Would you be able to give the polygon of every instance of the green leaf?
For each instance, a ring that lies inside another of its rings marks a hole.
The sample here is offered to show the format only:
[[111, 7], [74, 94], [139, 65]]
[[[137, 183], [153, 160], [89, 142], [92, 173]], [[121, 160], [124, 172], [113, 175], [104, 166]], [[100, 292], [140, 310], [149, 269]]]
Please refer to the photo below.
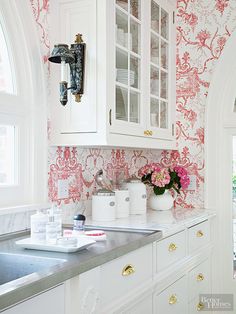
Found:
[[164, 194], [165, 190], [165, 187], [159, 187], [155, 186], [153, 190], [155, 191], [153, 192], [157, 195], [161, 195]]

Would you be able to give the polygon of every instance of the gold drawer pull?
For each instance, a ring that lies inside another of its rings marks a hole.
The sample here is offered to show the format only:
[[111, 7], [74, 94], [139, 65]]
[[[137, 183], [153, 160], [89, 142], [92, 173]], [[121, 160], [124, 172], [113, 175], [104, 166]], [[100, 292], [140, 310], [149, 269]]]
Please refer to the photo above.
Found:
[[168, 249], [170, 253], [171, 252], [172, 252], [176, 250], [177, 248], [176, 244], [172, 243], [171, 242]]
[[197, 230], [196, 236], [199, 237], [203, 237], [204, 234], [203, 233], [200, 229], [198, 232]]
[[175, 295], [171, 295], [169, 299], [169, 304], [172, 305], [176, 303], [177, 303], [177, 296]]
[[197, 311], [202, 311], [204, 308], [204, 304], [201, 302], [199, 302], [197, 306]]
[[145, 130], [144, 133], [144, 135], [148, 136], [152, 136], [153, 134], [154, 133], [150, 130]]
[[200, 272], [197, 276], [197, 281], [203, 281], [204, 279], [204, 275], [201, 273]]
[[130, 264], [129, 264], [125, 266], [122, 271], [122, 276], [128, 276], [134, 273], [135, 273], [135, 268]]

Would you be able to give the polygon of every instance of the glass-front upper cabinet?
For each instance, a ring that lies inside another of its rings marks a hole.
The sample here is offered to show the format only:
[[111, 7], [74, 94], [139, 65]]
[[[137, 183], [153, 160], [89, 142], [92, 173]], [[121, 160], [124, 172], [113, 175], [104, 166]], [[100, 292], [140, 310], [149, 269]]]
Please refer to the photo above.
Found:
[[143, 116], [141, 116], [141, 98], [142, 84], [141, 80], [142, 62], [141, 36], [142, 30], [142, 15], [141, 0], [115, 0], [115, 39], [115, 55], [116, 53], [115, 62], [115, 114], [114, 118], [118, 129], [120, 126], [120, 132], [128, 132], [135, 135], [140, 126], [143, 124]]
[[114, 98], [115, 105], [112, 117], [113, 125], [111, 129], [113, 133], [120, 133], [147, 137], [164, 138], [170, 139], [174, 137], [173, 130], [173, 115], [175, 108], [174, 81], [175, 83], [175, 63], [173, 7], [168, 4], [168, 0], [115, 0], [115, 9], [114, 11], [115, 19], [115, 86]]
[[148, 127], [151, 131], [153, 137], [170, 138], [174, 135], [174, 119], [173, 119], [175, 107], [175, 95], [174, 91], [175, 77], [175, 57], [173, 53], [174, 32], [173, 28], [174, 22], [174, 15], [168, 5], [167, 1], [163, 1], [151, 0], [149, 11], [150, 9], [149, 32], [149, 47], [150, 51], [149, 60], [149, 89], [150, 93], [148, 102], [149, 106], [149, 116], [147, 117]]

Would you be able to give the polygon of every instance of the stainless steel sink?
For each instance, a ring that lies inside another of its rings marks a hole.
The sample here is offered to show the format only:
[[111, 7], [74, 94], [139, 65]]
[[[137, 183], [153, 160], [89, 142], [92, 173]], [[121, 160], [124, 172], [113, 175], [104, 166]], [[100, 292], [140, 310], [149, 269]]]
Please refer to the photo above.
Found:
[[100, 230], [123, 232], [133, 233], [150, 234], [157, 232], [161, 232], [162, 231], [151, 229], [134, 228], [122, 227], [113, 227], [97, 225], [98, 226], [90, 225], [86, 225], [85, 228], [87, 230], [91, 230], [102, 229]]
[[67, 260], [61, 259], [44, 257], [27, 255], [16, 254], [8, 253], [0, 253], [0, 285], [12, 281], [30, 274], [48, 269], [53, 266], [55, 266], [63, 263]]

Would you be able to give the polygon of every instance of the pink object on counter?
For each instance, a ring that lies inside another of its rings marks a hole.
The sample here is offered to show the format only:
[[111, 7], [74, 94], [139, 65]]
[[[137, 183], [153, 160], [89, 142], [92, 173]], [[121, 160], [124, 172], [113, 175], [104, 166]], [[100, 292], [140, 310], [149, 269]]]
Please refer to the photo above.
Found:
[[105, 241], [107, 237], [106, 238], [106, 233], [102, 230], [93, 230], [85, 231], [85, 232], [81, 234], [82, 233], [76, 234], [73, 230], [65, 229], [67, 230], [63, 230], [63, 237], [69, 238], [70, 237], [88, 237], [96, 241]]

